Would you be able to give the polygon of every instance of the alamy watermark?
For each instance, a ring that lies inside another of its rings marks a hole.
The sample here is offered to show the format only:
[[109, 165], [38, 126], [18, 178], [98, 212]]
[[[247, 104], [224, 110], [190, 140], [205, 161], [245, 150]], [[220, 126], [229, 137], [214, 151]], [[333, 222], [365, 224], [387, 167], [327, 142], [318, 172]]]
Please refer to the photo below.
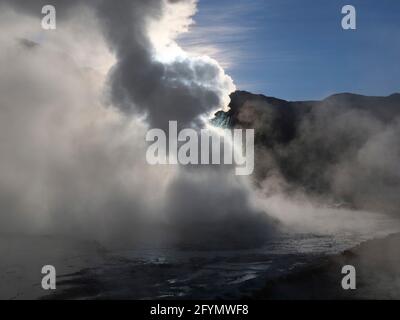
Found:
[[356, 24], [356, 10], [354, 6], [350, 5], [345, 5], [342, 9], [342, 14], [346, 15], [342, 18], [342, 28], [345, 30], [355, 30], [357, 29]]
[[56, 28], [56, 10], [54, 6], [52, 5], [46, 5], [42, 7], [42, 11], [41, 11], [45, 16], [42, 18], [41, 25], [44, 30], [55, 30]]
[[254, 129], [218, 129], [218, 134], [209, 129], [203, 129], [198, 131], [188, 128], [178, 131], [178, 125], [177, 121], [170, 121], [168, 133], [161, 129], [153, 129], [149, 130], [146, 136], [146, 141], [151, 143], [148, 147], [146, 154], [146, 160], [151, 165], [174, 165], [178, 164], [183, 165], [218, 165], [222, 164], [227, 165], [235, 165], [235, 175], [249, 175], [253, 173], [254, 167]]
[[45, 265], [44, 267], [43, 265], [41, 272], [44, 276], [42, 279], [41, 285], [43, 290], [55, 290], [56, 288], [56, 270], [54, 266], [52, 265]]
[[356, 290], [356, 270], [354, 266], [350, 265], [344, 265], [342, 269], [342, 274], [346, 275], [343, 278], [341, 283], [343, 290]]

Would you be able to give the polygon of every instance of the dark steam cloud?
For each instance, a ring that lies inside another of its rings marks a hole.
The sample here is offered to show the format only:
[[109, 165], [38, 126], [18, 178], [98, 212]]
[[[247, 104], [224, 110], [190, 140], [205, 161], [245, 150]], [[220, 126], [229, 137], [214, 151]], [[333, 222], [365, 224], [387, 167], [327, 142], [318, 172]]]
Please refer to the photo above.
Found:
[[114, 102], [125, 112], [129, 113], [135, 111], [143, 112], [152, 126], [164, 128], [169, 120], [177, 120], [180, 125], [184, 127], [198, 121], [199, 117], [224, 105], [217, 87], [211, 86], [223, 71], [215, 64], [202, 61], [190, 60], [184, 57], [167, 64], [156, 61], [153, 56], [154, 52], [146, 28], [148, 19], [159, 19], [163, 8], [163, 1], [137, 1], [132, 9], [132, 1], [124, 0], [116, 3], [108, 1], [103, 2], [99, 9], [105, 34], [112, 48], [116, 53], [118, 61], [111, 73], [111, 94]]

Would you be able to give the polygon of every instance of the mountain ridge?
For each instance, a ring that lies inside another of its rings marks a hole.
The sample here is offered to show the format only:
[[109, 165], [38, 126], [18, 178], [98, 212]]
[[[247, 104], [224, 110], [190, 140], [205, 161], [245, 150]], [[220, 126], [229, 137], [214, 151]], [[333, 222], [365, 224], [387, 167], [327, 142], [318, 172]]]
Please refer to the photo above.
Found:
[[228, 111], [218, 111], [211, 123], [217, 126], [228, 128], [255, 129], [255, 168], [254, 181], [260, 186], [270, 183], [268, 179], [272, 176], [278, 176], [283, 192], [299, 191], [315, 195], [333, 198], [335, 203], [345, 203], [360, 209], [399, 214], [400, 202], [398, 195], [400, 191], [400, 176], [399, 172], [400, 154], [400, 94], [396, 93], [383, 97], [343, 93], [331, 95], [320, 101], [290, 101], [244, 91], [232, 92]]

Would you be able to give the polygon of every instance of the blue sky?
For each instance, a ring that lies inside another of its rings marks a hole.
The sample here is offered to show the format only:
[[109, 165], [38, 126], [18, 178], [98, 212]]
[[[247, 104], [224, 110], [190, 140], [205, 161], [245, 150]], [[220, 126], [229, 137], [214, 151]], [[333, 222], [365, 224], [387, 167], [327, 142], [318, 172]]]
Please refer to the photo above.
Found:
[[[394, 0], [263, 0], [200, 0], [194, 26], [180, 41], [184, 47], [208, 54], [217, 59], [234, 79], [238, 89], [245, 90], [291, 100], [321, 99], [331, 94], [341, 92], [351, 92], [370, 95], [386, 95], [400, 91], [400, 0]], [[341, 26], [342, 15], [341, 8], [347, 4], [354, 5], [357, 11], [357, 30], [343, 30]]]

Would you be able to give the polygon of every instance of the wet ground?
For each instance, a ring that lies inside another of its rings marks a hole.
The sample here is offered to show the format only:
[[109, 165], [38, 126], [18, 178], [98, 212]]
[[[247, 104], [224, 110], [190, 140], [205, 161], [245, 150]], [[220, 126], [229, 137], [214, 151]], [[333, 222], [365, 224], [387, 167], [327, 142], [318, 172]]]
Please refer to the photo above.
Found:
[[337, 239], [333, 237], [310, 235], [287, 235], [279, 238], [261, 248], [252, 250], [222, 251], [198, 251], [163, 249], [154, 249], [127, 251], [111, 254], [105, 259], [104, 263], [95, 267], [87, 268], [60, 276], [58, 280], [58, 290], [54, 294], [41, 296], [46, 299], [226, 299], [237, 299], [248, 296], [261, 289], [270, 281], [276, 280], [313, 265], [322, 259], [338, 253], [355, 244], [358, 239]]
[[[167, 248], [146, 248], [131, 250], [106, 250], [94, 242], [51, 236], [45, 237], [0, 235], [0, 253], [3, 258], [0, 264], [0, 299], [236, 299], [244, 297], [255, 297], [255, 293], [264, 292], [266, 284], [275, 282], [308, 269], [317, 263], [351, 248], [368, 239], [385, 236], [399, 229], [398, 225], [386, 220], [373, 232], [364, 233], [344, 232], [333, 235], [302, 234], [294, 233], [283, 234], [260, 248], [247, 250], [204, 251]], [[41, 267], [46, 264], [54, 265], [57, 270], [57, 289], [53, 291], [44, 291], [41, 287]], [[276, 297], [279, 290], [272, 295], [260, 294], [260, 298]]]

